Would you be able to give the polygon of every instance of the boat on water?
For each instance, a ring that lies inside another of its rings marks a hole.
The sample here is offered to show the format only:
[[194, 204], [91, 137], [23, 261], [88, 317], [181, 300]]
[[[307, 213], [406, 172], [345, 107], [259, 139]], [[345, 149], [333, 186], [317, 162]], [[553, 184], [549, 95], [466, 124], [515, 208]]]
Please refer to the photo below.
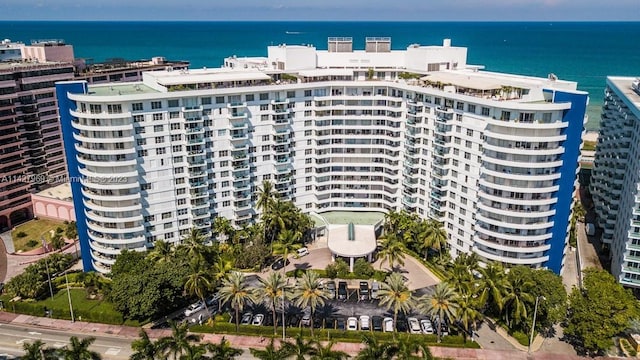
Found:
[[637, 78], [632, 82], [631, 86], [632, 90], [633, 90], [640, 95], [640, 78]]
[[285, 31], [286, 34], [291, 35], [297, 35], [302, 34], [302, 32], [296, 31]]

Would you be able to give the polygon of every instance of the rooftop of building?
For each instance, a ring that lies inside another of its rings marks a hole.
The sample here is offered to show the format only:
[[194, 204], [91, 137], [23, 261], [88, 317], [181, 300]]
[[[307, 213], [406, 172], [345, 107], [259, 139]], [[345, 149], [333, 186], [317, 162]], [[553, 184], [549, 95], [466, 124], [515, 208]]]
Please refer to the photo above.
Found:
[[609, 76], [608, 79], [636, 108], [636, 112], [640, 112], [640, 77], [621, 77]]
[[71, 188], [69, 183], [64, 183], [54, 187], [44, 190], [40, 192], [36, 193], [37, 196], [49, 198], [66, 201], [72, 201], [72, 193]]
[[328, 230], [328, 246], [332, 253], [344, 257], [361, 257], [366, 256], [374, 252], [377, 246], [374, 225], [355, 225], [351, 223], [344, 225], [329, 225]]
[[144, 69], [149, 68], [162, 68], [171, 69], [175, 67], [180, 69], [187, 68], [190, 64], [190, 62], [181, 60], [177, 61], [171, 60], [167, 60], [163, 57], [159, 56], [151, 59], [131, 60], [127, 60], [120, 58], [109, 59], [103, 62], [93, 63], [87, 59], [77, 59], [78, 73], [81, 76], [115, 72], [120, 71]]
[[124, 95], [136, 94], [153, 93], [157, 93], [157, 90], [149, 87], [141, 83], [114, 83], [110, 84], [95, 85], [91, 86], [89, 90], [89, 94], [94, 95], [101, 96]]
[[7, 61], [3, 62], [0, 62], [0, 71], [17, 71], [34, 70], [47, 68], [64, 67], [72, 67], [72, 64], [61, 62], [48, 62], [26, 61]]

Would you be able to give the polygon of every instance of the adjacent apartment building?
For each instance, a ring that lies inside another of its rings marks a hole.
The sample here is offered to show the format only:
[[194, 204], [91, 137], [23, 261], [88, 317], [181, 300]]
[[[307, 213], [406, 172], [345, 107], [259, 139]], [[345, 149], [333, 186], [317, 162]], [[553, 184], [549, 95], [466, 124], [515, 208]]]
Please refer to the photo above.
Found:
[[640, 287], [640, 161], [640, 82], [639, 78], [623, 77], [607, 77], [605, 95], [602, 111], [599, 135], [590, 187], [590, 191], [593, 197], [598, 227], [602, 229], [602, 242], [610, 248], [611, 262], [611, 272], [623, 285], [631, 287]]
[[365, 50], [353, 50], [352, 38], [330, 38], [326, 51], [311, 46], [271, 45], [266, 57], [227, 58], [221, 68], [144, 73], [141, 83], [90, 85], [78, 81], [59, 83], [57, 89], [70, 175], [78, 180], [72, 186], [85, 269], [107, 273], [122, 249], [146, 250], [157, 240], [180, 241], [193, 227], [210, 236], [211, 223], [219, 215], [230, 219], [237, 225], [257, 219], [255, 206], [257, 190], [264, 179], [272, 182], [282, 198], [289, 199], [305, 212], [405, 210], [441, 220], [448, 232], [451, 254], [474, 251], [484, 259], [562, 271], [588, 94], [576, 90], [577, 84], [554, 77], [540, 78], [481, 71], [482, 67], [467, 64], [467, 48], [453, 47], [448, 39], [440, 46], [409, 45], [405, 50], [391, 50], [390, 38], [366, 38]]

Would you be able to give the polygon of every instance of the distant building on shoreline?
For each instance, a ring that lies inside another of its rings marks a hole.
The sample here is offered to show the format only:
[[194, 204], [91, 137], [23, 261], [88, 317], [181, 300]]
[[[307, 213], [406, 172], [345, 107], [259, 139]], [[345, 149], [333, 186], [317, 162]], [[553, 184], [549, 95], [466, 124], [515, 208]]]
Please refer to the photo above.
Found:
[[588, 95], [573, 82], [559, 80], [554, 74], [541, 78], [479, 71], [483, 67], [467, 64], [467, 48], [453, 47], [448, 39], [440, 46], [411, 45], [404, 51], [391, 50], [390, 38], [367, 38], [365, 51], [352, 51], [352, 38], [329, 38], [328, 50], [292, 45], [269, 46], [267, 57], [227, 57], [222, 68], [193, 70], [145, 72], [141, 83], [90, 85], [82, 80], [57, 84], [70, 175], [87, 179], [72, 186], [85, 270], [108, 271], [122, 249], [145, 251], [157, 240], [178, 242], [194, 227], [209, 237], [216, 216], [228, 217], [237, 226], [257, 219], [257, 192], [263, 180], [271, 181], [282, 199], [292, 200], [304, 212], [404, 210], [443, 221], [452, 255], [475, 252], [484, 260], [562, 271], [568, 244], [568, 232]]
[[609, 248], [611, 260], [611, 271], [621, 284], [631, 287], [640, 288], [640, 160], [640, 88], [640, 79], [629, 77], [607, 77], [605, 95], [590, 187], [590, 191], [593, 197], [598, 227], [602, 230], [601, 241]]
[[74, 59], [73, 47], [62, 40], [35, 40], [30, 45], [5, 39], [0, 42], [0, 178], [0, 232], [35, 216], [30, 194], [39, 192], [68, 179], [55, 94], [54, 82], [76, 79], [86, 80], [93, 83], [142, 80], [142, 71], [166, 70], [171, 69], [182, 70], [188, 68], [189, 63], [182, 61], [168, 61], [162, 57], [155, 57], [151, 60], [129, 61], [120, 60], [88, 65], [81, 59]]

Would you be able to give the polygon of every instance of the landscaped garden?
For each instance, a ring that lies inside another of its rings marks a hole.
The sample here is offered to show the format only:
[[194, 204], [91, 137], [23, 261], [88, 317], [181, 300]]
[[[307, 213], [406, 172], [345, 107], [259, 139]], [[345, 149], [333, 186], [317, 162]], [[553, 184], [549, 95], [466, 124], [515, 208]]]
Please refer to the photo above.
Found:
[[12, 230], [11, 234], [14, 244], [15, 252], [21, 252], [28, 251], [42, 246], [42, 237], [44, 237], [47, 242], [51, 242], [52, 230], [55, 234], [57, 228], [60, 228], [62, 233], [67, 226], [63, 223], [64, 222], [46, 219], [35, 219], [20, 225], [19, 225]]

